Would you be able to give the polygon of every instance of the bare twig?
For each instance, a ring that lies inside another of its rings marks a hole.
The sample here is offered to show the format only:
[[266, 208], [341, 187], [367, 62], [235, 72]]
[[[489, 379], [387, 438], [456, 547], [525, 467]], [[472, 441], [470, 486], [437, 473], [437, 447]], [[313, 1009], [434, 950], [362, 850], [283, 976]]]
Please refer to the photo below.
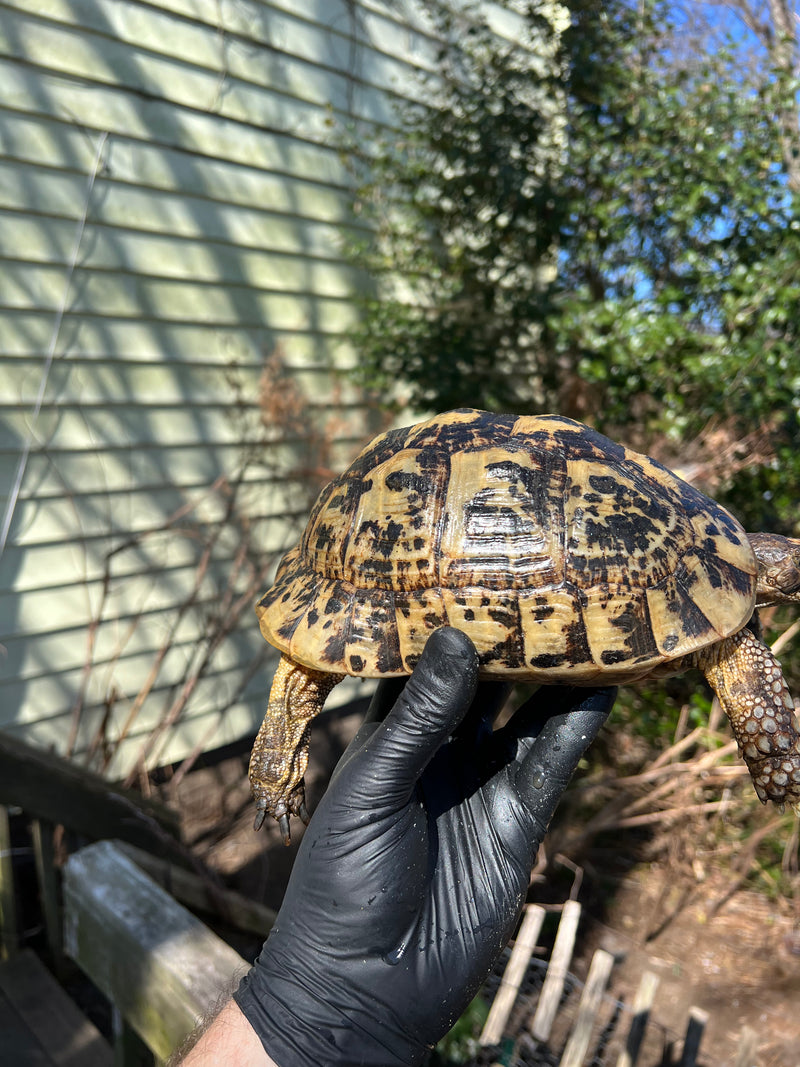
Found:
[[88, 177], [82, 210], [76, 227], [73, 245], [68, 264], [62, 297], [57, 310], [51, 334], [50, 341], [40, 377], [39, 386], [30, 419], [30, 429], [21, 450], [17, 468], [0, 527], [0, 557], [5, 548], [24, 479], [30, 455], [36, 435], [36, 428], [46, 392], [51, 369], [56, 357], [56, 350], [63, 320], [67, 307], [71, 285], [90, 208], [93, 189], [97, 176], [101, 169], [104, 149], [109, 135], [103, 131], [98, 139], [93, 162]]
[[777, 656], [797, 634], [800, 630], [800, 619], [796, 620], [782, 633], [778, 637], [771, 645], [771, 651]]

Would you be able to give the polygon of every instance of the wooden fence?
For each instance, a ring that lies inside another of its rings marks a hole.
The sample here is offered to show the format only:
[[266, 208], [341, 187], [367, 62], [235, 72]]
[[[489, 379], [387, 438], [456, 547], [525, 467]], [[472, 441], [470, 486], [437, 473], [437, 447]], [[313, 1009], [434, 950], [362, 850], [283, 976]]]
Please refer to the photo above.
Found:
[[[521, 987], [531, 966], [546, 913], [543, 907], [533, 904], [527, 907], [480, 1037], [481, 1047], [498, 1049], [493, 1067], [513, 1067], [522, 1062], [536, 1062], [536, 1049], [547, 1050], [558, 1067], [584, 1067], [597, 1062], [598, 1037], [604, 1026], [600, 1017], [602, 1008], [610, 1003], [607, 989], [614, 965], [614, 956], [603, 949], [595, 950], [560, 1059], [554, 1059], [551, 1041], [559, 1012], [566, 1010], [565, 995], [581, 912], [581, 905], [574, 899], [564, 904], [544, 980], [535, 1002], [520, 1013]], [[621, 1049], [616, 1057], [601, 1060], [610, 1067], [643, 1067], [640, 1058], [659, 984], [658, 975], [645, 970], [631, 1005], [618, 1005]], [[682, 1067], [698, 1067], [701, 1044], [709, 1014], [695, 1006], [689, 1008], [683, 1036], [675, 1058], [668, 1060]], [[757, 1033], [745, 1025], [740, 1033], [736, 1058], [731, 1067], [757, 1067]]]

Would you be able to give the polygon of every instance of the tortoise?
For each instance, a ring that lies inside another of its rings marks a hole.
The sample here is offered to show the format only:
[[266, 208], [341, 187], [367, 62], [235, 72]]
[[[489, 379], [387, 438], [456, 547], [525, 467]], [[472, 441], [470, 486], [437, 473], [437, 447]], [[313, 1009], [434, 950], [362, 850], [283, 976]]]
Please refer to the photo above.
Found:
[[299, 544], [284, 556], [272, 587], [255, 606], [264, 637], [281, 651], [267, 710], [250, 759], [250, 779], [256, 806], [255, 830], [272, 814], [289, 843], [291, 813], [308, 820], [303, 786], [311, 723], [330, 691], [344, 676], [381, 677], [410, 674], [431, 631], [448, 624], [466, 632], [478, 648], [480, 677], [588, 686], [616, 684], [700, 668], [721, 701], [761, 801], [789, 802], [800, 815], [800, 739], [793, 716], [793, 702], [777, 659], [758, 637], [756, 607], [800, 600], [800, 541], [765, 532], [748, 534], [729, 512], [656, 461], [616, 443], [585, 425], [557, 415], [519, 416], [461, 408], [379, 436], [319, 495]]

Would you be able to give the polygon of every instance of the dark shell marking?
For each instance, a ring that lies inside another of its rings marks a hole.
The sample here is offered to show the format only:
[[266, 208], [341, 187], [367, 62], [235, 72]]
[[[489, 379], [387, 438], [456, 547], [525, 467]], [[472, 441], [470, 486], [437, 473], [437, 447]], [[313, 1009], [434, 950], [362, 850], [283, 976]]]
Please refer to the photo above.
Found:
[[256, 606], [264, 636], [298, 663], [331, 673], [373, 676], [406, 674], [413, 668], [431, 631], [447, 623], [466, 631], [477, 645], [483, 675], [581, 683], [628, 681], [740, 630], [754, 610], [757, 565], [745, 532], [727, 511], [648, 457], [640, 455], [575, 422], [555, 416], [519, 417], [462, 409], [380, 436], [319, 495], [301, 543], [283, 559], [274, 585]]

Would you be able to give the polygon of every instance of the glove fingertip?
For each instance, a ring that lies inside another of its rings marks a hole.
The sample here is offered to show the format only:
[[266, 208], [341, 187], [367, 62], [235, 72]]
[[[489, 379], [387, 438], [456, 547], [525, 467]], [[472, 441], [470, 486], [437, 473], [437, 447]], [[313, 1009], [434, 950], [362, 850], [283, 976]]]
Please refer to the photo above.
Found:
[[548, 826], [560, 798], [584, 754], [603, 726], [613, 705], [617, 691], [613, 686], [584, 691], [572, 690], [571, 707], [564, 708], [564, 693], [557, 694], [558, 710], [547, 718], [532, 740], [515, 776], [515, 787], [523, 809], [540, 838], [542, 829]]
[[478, 664], [478, 655], [474, 644], [468, 635], [462, 631], [450, 626], [444, 626], [432, 632], [420, 659], [433, 660], [436, 670], [454, 676], [466, 672], [477, 680]]
[[433, 632], [428, 640], [407, 684], [405, 692], [405, 703], [413, 705], [420, 702], [436, 720], [438, 709], [447, 717], [454, 717], [457, 722], [462, 718], [466, 706], [472, 701], [478, 681], [478, 656], [474, 644], [466, 634], [452, 627], [443, 627]]

